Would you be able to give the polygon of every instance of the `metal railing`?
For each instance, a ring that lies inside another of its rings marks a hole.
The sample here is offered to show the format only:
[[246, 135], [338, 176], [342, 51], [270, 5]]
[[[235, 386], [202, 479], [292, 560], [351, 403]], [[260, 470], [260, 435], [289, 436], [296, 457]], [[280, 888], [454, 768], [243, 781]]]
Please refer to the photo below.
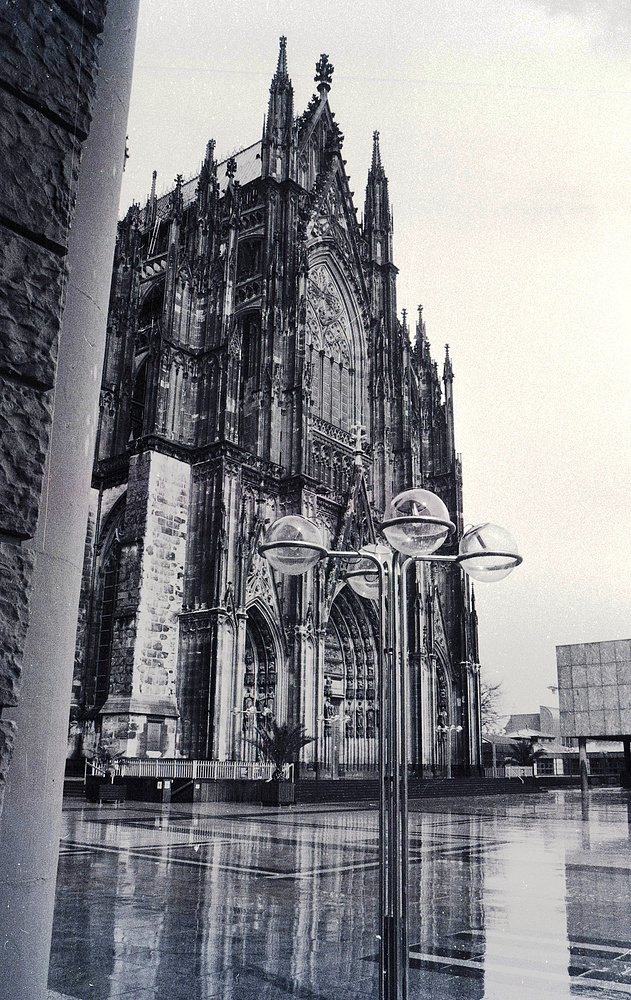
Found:
[[217, 780], [223, 779], [236, 780], [270, 780], [274, 770], [274, 764], [265, 762], [171, 759], [165, 758], [149, 759], [123, 758], [117, 761], [117, 771], [123, 777], [174, 778]]
[[487, 778], [517, 778], [532, 777], [534, 772], [532, 765], [526, 766], [512, 765], [494, 767], [484, 767], [484, 776]]

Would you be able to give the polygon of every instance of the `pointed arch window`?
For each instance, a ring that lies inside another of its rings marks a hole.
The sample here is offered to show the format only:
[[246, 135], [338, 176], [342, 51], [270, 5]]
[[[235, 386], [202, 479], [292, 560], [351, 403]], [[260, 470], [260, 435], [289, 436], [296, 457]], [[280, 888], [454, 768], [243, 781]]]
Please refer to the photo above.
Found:
[[138, 333], [136, 345], [136, 350], [141, 350], [147, 347], [154, 333], [159, 329], [163, 307], [165, 284], [165, 278], [160, 278], [153, 284], [143, 299], [138, 318]]
[[349, 432], [352, 422], [352, 410], [354, 394], [350, 320], [340, 289], [329, 268], [321, 263], [310, 272], [308, 284], [307, 317], [307, 362], [311, 367], [311, 392], [315, 416], [332, 426]]
[[101, 707], [108, 697], [114, 636], [115, 615], [119, 577], [120, 559], [120, 545], [114, 540], [101, 572], [100, 589], [97, 616], [97, 640], [95, 653], [93, 687], [93, 704], [97, 707]]
[[148, 357], [146, 357], [141, 363], [135, 375], [130, 404], [130, 436], [133, 441], [142, 434], [144, 422], [144, 411], [146, 398], [147, 386]]

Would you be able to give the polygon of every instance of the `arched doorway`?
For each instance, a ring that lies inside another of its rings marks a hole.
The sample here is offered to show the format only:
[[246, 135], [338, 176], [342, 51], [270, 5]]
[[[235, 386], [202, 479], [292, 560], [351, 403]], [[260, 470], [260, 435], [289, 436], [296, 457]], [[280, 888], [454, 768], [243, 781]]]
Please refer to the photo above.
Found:
[[272, 718], [278, 719], [282, 708], [278, 685], [278, 673], [279, 647], [268, 620], [256, 605], [248, 608], [246, 628], [245, 649], [245, 666], [242, 703], [239, 713], [241, 718], [242, 760], [255, 760], [258, 752], [252, 742], [257, 728], [261, 729], [269, 726]]
[[333, 777], [375, 772], [378, 767], [378, 661], [377, 654], [378, 632], [378, 616], [373, 605], [360, 600], [348, 587], [344, 587], [333, 603], [327, 625], [324, 646], [323, 679], [323, 705], [318, 717], [318, 739], [317, 754], [320, 773]]

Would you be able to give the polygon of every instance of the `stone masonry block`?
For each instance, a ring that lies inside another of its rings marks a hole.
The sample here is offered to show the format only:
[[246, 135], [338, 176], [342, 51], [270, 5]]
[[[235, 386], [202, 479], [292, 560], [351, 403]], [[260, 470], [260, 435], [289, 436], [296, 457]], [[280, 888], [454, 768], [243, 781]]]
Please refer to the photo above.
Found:
[[81, 20], [85, 17], [87, 23], [98, 31], [102, 33], [104, 26], [107, 7], [107, 0], [65, 0], [66, 7], [73, 10], [77, 18]]
[[586, 663], [586, 645], [581, 643], [579, 644], [573, 644], [568, 647], [570, 651], [571, 662], [578, 665]]
[[30, 551], [22, 547], [0, 542], [0, 707], [17, 704], [20, 686], [23, 652], [28, 622], [28, 605], [34, 557]]
[[18, 385], [0, 376], [0, 531], [21, 537], [33, 537], [37, 521], [43, 474], [51, 423], [51, 394], [28, 387]]
[[38, 105], [42, 105], [85, 136], [89, 132], [90, 116], [90, 105], [94, 92], [99, 38], [93, 31], [86, 30], [78, 10], [76, 18], [71, 17], [55, 4], [42, 4], [20, 0], [11, 4], [11, 11], [0, 16], [0, 78]]
[[586, 687], [589, 682], [588, 677], [588, 672], [586, 666], [582, 665], [573, 665], [572, 670], [572, 683], [575, 688], [579, 688]]
[[54, 383], [56, 358], [64, 289], [65, 263], [59, 256], [0, 226], [0, 258], [3, 262], [3, 280], [0, 286], [0, 371], [21, 378], [26, 378], [50, 389]]
[[9, 767], [17, 728], [14, 722], [7, 720], [0, 720], [0, 815], [2, 812], [3, 800], [7, 774]]
[[600, 655], [600, 643], [586, 643], [585, 648], [586, 663], [589, 664], [599, 663], [601, 658]]
[[0, 89], [0, 146], [3, 150], [3, 168], [0, 172], [0, 202], [3, 214], [17, 224], [60, 245], [65, 247], [75, 197], [81, 151], [81, 144], [64, 129], [52, 123], [41, 114]]
[[617, 640], [615, 643], [615, 658], [617, 661], [626, 662], [631, 666], [631, 640]]

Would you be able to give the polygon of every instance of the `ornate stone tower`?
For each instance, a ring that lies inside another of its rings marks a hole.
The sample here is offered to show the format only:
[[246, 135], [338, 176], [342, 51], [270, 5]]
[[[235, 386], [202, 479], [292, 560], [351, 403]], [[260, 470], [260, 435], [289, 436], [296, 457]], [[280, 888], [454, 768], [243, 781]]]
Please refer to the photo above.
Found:
[[[120, 223], [113, 276], [99, 439], [94, 469], [94, 505], [88, 533], [75, 688], [76, 715], [129, 756], [159, 755], [245, 759], [252, 757], [251, 731], [271, 718], [303, 723], [317, 741], [305, 750], [305, 763], [357, 774], [377, 761], [377, 611], [349, 590], [336, 568], [317, 568], [304, 579], [274, 577], [256, 549], [269, 523], [285, 513], [303, 513], [318, 522], [330, 547], [370, 542], [393, 494], [417, 484], [438, 492], [461, 528], [461, 476], [453, 438], [453, 375], [448, 351], [441, 380], [431, 355], [420, 310], [414, 344], [405, 320], [397, 319], [393, 232], [388, 186], [375, 131], [362, 223], [358, 221], [341, 152], [343, 138], [328, 101], [333, 68], [324, 54], [316, 65], [317, 93], [296, 119], [283, 37], [261, 140], [220, 162], [210, 141], [198, 176], [158, 199], [154, 188], [144, 208], [134, 204]], [[410, 612], [413, 763], [427, 771], [446, 763], [434, 726], [445, 719], [463, 727], [453, 745], [454, 763], [467, 767], [478, 764], [476, 630], [467, 587], [456, 569], [442, 567], [419, 577]]]

